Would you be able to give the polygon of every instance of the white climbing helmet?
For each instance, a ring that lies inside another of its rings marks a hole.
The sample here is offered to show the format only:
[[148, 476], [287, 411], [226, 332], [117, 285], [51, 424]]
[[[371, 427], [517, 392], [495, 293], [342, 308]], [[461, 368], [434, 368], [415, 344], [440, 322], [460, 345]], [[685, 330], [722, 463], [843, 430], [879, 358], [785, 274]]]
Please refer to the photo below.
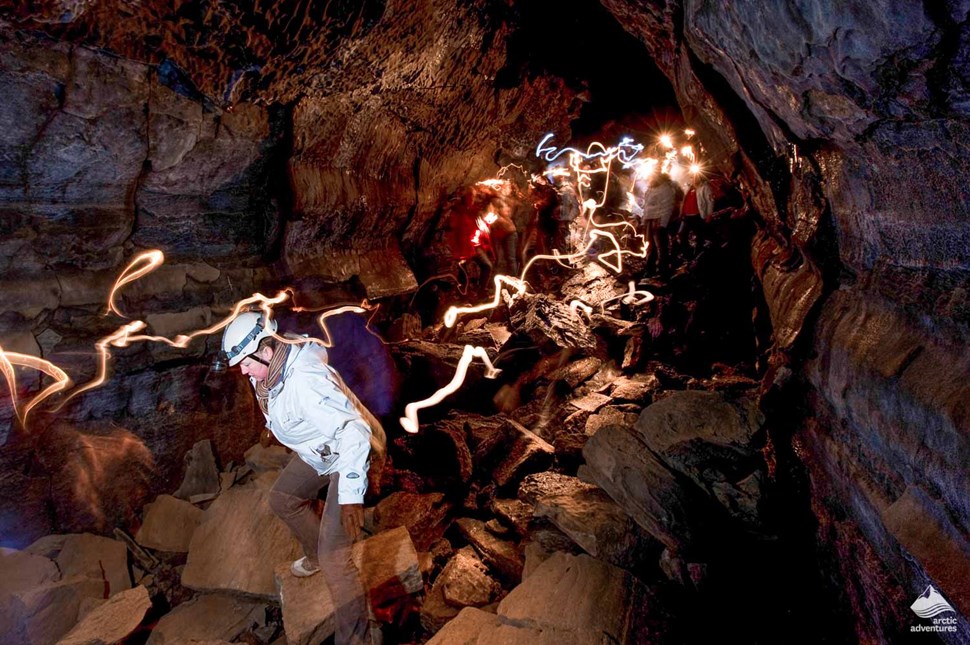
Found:
[[274, 335], [277, 330], [277, 322], [271, 318], [264, 323], [264, 315], [257, 312], [245, 312], [238, 315], [226, 328], [223, 335], [222, 344], [223, 359], [228, 361], [229, 366], [234, 366], [251, 354], [257, 351], [260, 342], [263, 338]]

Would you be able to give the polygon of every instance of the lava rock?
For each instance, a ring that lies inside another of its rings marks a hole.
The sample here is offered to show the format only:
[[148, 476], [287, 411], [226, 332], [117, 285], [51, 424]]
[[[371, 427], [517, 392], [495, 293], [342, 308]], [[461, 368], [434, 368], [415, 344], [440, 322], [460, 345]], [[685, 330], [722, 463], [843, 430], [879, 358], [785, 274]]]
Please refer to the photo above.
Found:
[[[379, 615], [390, 606], [423, 589], [423, 583], [416, 552], [406, 529], [399, 527], [356, 543], [352, 549], [352, 556], [361, 576], [361, 580], [375, 614]], [[275, 578], [283, 611], [283, 619], [287, 640], [295, 645], [318, 644], [330, 637], [335, 630], [334, 601], [322, 573], [301, 579], [293, 576], [289, 570], [290, 562], [276, 566]]]
[[521, 579], [523, 564], [523, 559], [519, 550], [513, 543], [497, 538], [487, 531], [484, 522], [471, 518], [460, 518], [455, 522], [462, 534], [480, 555], [485, 563], [507, 581], [513, 581]]
[[664, 642], [667, 637], [667, 619], [655, 593], [627, 572], [586, 555], [575, 556], [556, 552], [499, 603], [498, 615], [521, 624], [573, 632], [576, 636], [564, 642], [596, 642], [606, 636], [611, 642], [624, 643]]
[[637, 523], [656, 539], [674, 549], [694, 545], [702, 534], [696, 526], [698, 515], [703, 516], [705, 507], [700, 503], [690, 481], [682, 480], [653, 454], [638, 431], [620, 426], [606, 426], [586, 443], [583, 452], [588, 467], [586, 471]]
[[507, 499], [495, 498], [490, 505], [490, 510], [507, 525], [511, 527], [521, 536], [527, 535], [533, 515], [534, 505], [528, 504], [517, 499]]
[[454, 607], [461, 608], [468, 606], [480, 607], [489, 604], [500, 590], [499, 584], [487, 574], [486, 567], [469, 547], [458, 551], [441, 572], [435, 582], [435, 586], [441, 585], [445, 602]]
[[671, 468], [683, 474], [721, 503], [731, 515], [753, 529], [759, 526], [758, 506], [761, 498], [760, 471], [764, 469], [764, 462], [755, 440], [764, 422], [764, 417], [753, 399], [737, 398], [714, 392], [685, 391], [677, 392], [645, 409], [638, 420], [636, 427], [647, 446]]
[[152, 604], [147, 589], [143, 586], [136, 587], [117, 593], [86, 616], [66, 635], [58, 643], [64, 645], [88, 645], [92, 643], [113, 643], [121, 641], [130, 634], [139, 625]]
[[10, 643], [55, 643], [76, 625], [79, 619], [92, 607], [103, 601], [105, 593], [105, 584], [102, 580], [82, 575], [77, 575], [2, 596], [0, 600], [0, 627]]
[[420, 551], [426, 551], [431, 544], [442, 537], [450, 524], [449, 515], [452, 509], [452, 504], [445, 501], [443, 493], [420, 494], [404, 492], [396, 492], [381, 500], [374, 509], [375, 532], [381, 532], [400, 526], [406, 527], [416, 548]]
[[273, 576], [274, 568], [281, 562], [288, 563], [302, 556], [302, 550], [286, 526], [270, 509], [267, 491], [254, 487], [235, 487], [218, 497], [206, 511], [190, 542], [187, 561], [181, 582], [191, 589], [214, 592], [227, 591], [276, 600], [278, 595]]
[[537, 435], [512, 420], [507, 420], [513, 430], [515, 438], [509, 451], [505, 457], [492, 471], [492, 477], [498, 486], [503, 487], [516, 483], [528, 474], [544, 470], [551, 465], [555, 452], [555, 448]]
[[266, 605], [257, 601], [249, 600], [222, 594], [201, 594], [179, 605], [160, 619], [153, 629], [147, 645], [173, 645], [187, 641], [232, 641], [254, 624], [260, 624], [264, 621]]
[[202, 520], [204, 512], [192, 504], [167, 495], [161, 495], [152, 503], [146, 506], [144, 512], [145, 518], [135, 537], [136, 541], [143, 546], [154, 549], [171, 552], [187, 552], [194, 532]]
[[128, 570], [128, 554], [126, 546], [119, 541], [89, 534], [73, 534], [67, 536], [63, 547], [57, 557], [56, 561], [63, 577], [67, 578], [77, 575], [82, 575], [104, 582], [108, 597], [132, 587], [130, 576]]
[[578, 481], [576, 490], [572, 492], [548, 495], [539, 498], [535, 510], [536, 517], [545, 517], [592, 556], [622, 568], [632, 569], [656, 556], [661, 551], [658, 543], [647, 535], [620, 506], [601, 490]]

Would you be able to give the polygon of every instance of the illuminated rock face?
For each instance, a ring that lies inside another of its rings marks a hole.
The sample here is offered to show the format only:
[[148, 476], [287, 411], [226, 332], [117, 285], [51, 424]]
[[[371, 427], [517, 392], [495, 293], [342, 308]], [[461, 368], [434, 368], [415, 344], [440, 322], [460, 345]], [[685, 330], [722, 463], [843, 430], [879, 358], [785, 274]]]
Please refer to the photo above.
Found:
[[[329, 285], [358, 277], [368, 295], [407, 292], [416, 282], [414, 260], [434, 230], [441, 199], [461, 184], [493, 174], [497, 162], [526, 153], [547, 129], [564, 138], [580, 104], [576, 91], [549, 74], [509, 75], [507, 66], [514, 19], [485, 11], [485, 3], [371, 1], [346, 16], [306, 13], [297, 19], [215, 9], [206, 16], [162, 9], [164, 3], [76, 3], [77, 13], [64, 14], [62, 3], [30, 3], [30, 9], [7, 9], [3, 17], [54, 36], [54, 42], [0, 28], [0, 69], [6, 94], [0, 105], [0, 335], [90, 372], [90, 342], [116, 326], [100, 317], [107, 286], [135, 248], [164, 245], [178, 265], [151, 287], [132, 288], [123, 301], [141, 316], [181, 313], [194, 320], [289, 275], [311, 272]], [[966, 467], [970, 460], [966, 348], [970, 339], [970, 226], [968, 222], [968, 82], [966, 9], [959, 3], [901, 3], [885, 0], [832, 3], [603, 0], [602, 4], [657, 62], [717, 169], [736, 172], [764, 221], [750, 257], [770, 314], [776, 348], [765, 384], [767, 406], [805, 402], [812, 422], [798, 431], [794, 444], [810, 478], [814, 511], [835, 563], [866, 572], [859, 584], [846, 584], [860, 640], [891, 640], [910, 620], [903, 600], [916, 596], [928, 575], [956, 605], [964, 592], [937, 558], [912, 541], [916, 525], [936, 526], [943, 553], [963, 553], [970, 524]], [[206, 414], [172, 415], [209, 386], [197, 367], [157, 363], [179, 358], [153, 351], [126, 353], [124, 369], [134, 376], [83, 399], [67, 412], [92, 427], [119, 415], [141, 419], [131, 426], [160, 464], [178, 462], [189, 445], [217, 426], [216, 453], [233, 450], [229, 429], [238, 421], [252, 434], [256, 424], [232, 414], [249, 396], [240, 388], [201, 395]], [[33, 442], [16, 435], [1, 457], [4, 509], [25, 501], [32, 517], [44, 518], [51, 472], [65, 450], [49, 447], [34, 455]], [[38, 528], [4, 510], [2, 531], [34, 536]], [[8, 438], [12, 411], [2, 402], [0, 434]], [[108, 56], [67, 42], [105, 48], [122, 58]], [[165, 384], [152, 390], [156, 369], [164, 370]], [[170, 466], [161, 479], [178, 481]]]
[[[815, 419], [795, 441], [812, 483], [814, 512], [823, 526], [820, 533], [847, 581], [865, 569], [859, 583], [843, 585], [855, 611], [852, 617], [862, 640], [891, 640], [912, 622], [904, 603], [887, 599], [916, 597], [928, 578], [950, 588], [950, 595], [966, 598], [966, 592], [914, 536], [918, 526], [934, 526], [943, 552], [966, 553], [970, 511], [966, 506], [967, 460], [970, 456], [966, 348], [970, 333], [970, 244], [966, 182], [970, 161], [965, 145], [969, 107], [966, 8], [955, 4], [901, 7], [888, 1], [817, 6], [783, 1], [765, 3], [639, 2], [604, 0], [604, 5], [647, 47], [674, 86], [679, 102], [710, 148], [741, 149], [742, 171], [769, 232], [758, 240], [752, 253], [776, 333], [775, 369], [789, 363], [798, 371], [807, 352], [816, 355], [806, 368]], [[935, 502], [905, 505], [909, 512], [889, 512], [907, 497]]]

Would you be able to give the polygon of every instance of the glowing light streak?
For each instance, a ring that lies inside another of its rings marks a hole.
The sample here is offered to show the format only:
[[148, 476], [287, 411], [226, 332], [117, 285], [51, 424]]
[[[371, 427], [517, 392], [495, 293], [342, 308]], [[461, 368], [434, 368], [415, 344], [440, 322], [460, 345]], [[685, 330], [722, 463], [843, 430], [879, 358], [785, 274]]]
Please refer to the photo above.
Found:
[[693, 137], [696, 133], [693, 129], [685, 129], [684, 131], [684, 135], [689, 138]]
[[633, 139], [628, 137], [623, 138], [617, 146], [608, 148], [597, 142], [591, 143], [587, 148], [586, 152], [570, 147], [560, 149], [553, 145], [546, 146], [547, 142], [554, 137], [554, 133], [549, 133], [538, 144], [536, 150], [536, 156], [549, 163], [553, 162], [566, 152], [571, 154], [570, 160], [576, 159], [591, 160], [599, 158], [618, 158], [624, 163], [630, 163], [645, 147], [641, 144], [634, 143]]
[[98, 340], [94, 345], [98, 355], [98, 367], [95, 377], [87, 383], [74, 390], [60, 403], [54, 408], [55, 412], [61, 409], [65, 404], [78, 395], [102, 385], [107, 379], [107, 361], [111, 358], [110, 347], [124, 348], [135, 342], [159, 342], [175, 348], [185, 348], [194, 339], [200, 336], [211, 334], [224, 328], [240, 313], [257, 303], [269, 320], [272, 316], [272, 306], [286, 301], [290, 294], [284, 289], [271, 299], [259, 293], [236, 303], [231, 314], [212, 326], [185, 334], [181, 334], [172, 339], [160, 336], [137, 334], [148, 326], [142, 321], [134, 321], [123, 326], [111, 334]]
[[668, 134], [664, 134], [659, 137], [659, 142], [664, 148], [671, 149], [674, 147], [673, 138]]
[[[0, 346], [0, 371], [4, 376], [8, 386], [14, 411], [22, 426], [26, 426], [26, 418], [31, 410], [47, 398], [71, 386], [71, 379], [63, 370], [52, 363], [34, 356], [13, 352], [7, 352]], [[54, 383], [48, 386], [32, 399], [21, 412], [18, 406], [17, 384], [15, 370], [15, 366], [25, 367], [39, 371], [54, 379]]]
[[493, 189], [498, 190], [507, 186], [508, 184], [508, 180], [500, 179], [489, 179], [487, 180], [483, 180], [476, 183], [478, 185], [482, 185]]
[[118, 291], [121, 287], [138, 279], [160, 266], [164, 261], [164, 255], [162, 251], [158, 250], [150, 250], [139, 255], [123, 270], [110, 291], [108, 299], [108, 312], [113, 312], [119, 316], [124, 317], [124, 314], [115, 306], [115, 298]]
[[573, 299], [569, 304], [569, 310], [574, 314], [578, 316], [581, 311], [586, 317], [590, 321], [593, 310], [591, 306], [577, 299]]
[[701, 172], [701, 167], [698, 163], [694, 163], [689, 166], [689, 170], [690, 174], [695, 175]]
[[[473, 359], [477, 357], [485, 364], [485, 378], [494, 379], [502, 370], [495, 368], [484, 348], [465, 345], [457, 366], [455, 374], [449, 383], [435, 392], [431, 397], [420, 401], [409, 403], [405, 408], [404, 416], [399, 420], [402, 427], [409, 433], [417, 433], [419, 429], [418, 410], [433, 407], [460, 388], [464, 381], [469, 367]], [[507, 276], [497, 276], [496, 281], [501, 277]]]
[[620, 300], [625, 304], [636, 306], [644, 305], [655, 299], [654, 295], [647, 291], [637, 290], [635, 282], [631, 280], [628, 284], [628, 292], [605, 300], [600, 303], [600, 309], [601, 313], [605, 313], [607, 304], [616, 300]]
[[448, 308], [445, 313], [443, 319], [444, 323], [447, 328], [452, 328], [455, 324], [459, 315], [470, 313], [476, 313], [496, 308], [499, 304], [501, 300], [502, 285], [504, 284], [512, 288], [515, 292], [514, 296], [523, 295], [526, 291], [526, 283], [521, 279], [502, 274], [494, 276], [493, 282], [495, 287], [494, 299], [491, 302], [476, 306], [460, 307], [453, 306]]

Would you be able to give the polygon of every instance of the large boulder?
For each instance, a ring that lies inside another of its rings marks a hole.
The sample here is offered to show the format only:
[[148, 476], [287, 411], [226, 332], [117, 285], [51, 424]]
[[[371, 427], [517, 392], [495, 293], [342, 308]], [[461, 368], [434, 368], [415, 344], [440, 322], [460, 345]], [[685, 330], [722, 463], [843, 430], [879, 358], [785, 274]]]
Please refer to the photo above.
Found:
[[657, 540], [674, 549], [683, 550], [697, 545], [704, 533], [698, 525], [698, 517], [705, 514], [696, 512], [703, 502], [691, 481], [673, 471], [652, 452], [640, 434], [633, 428], [614, 425], [603, 428], [586, 443], [582, 452], [588, 465], [584, 471], [644, 529]]
[[626, 512], [601, 489], [576, 480], [576, 490], [566, 493], [547, 495], [539, 498], [535, 508], [535, 516], [546, 518], [592, 556], [623, 568], [632, 569], [658, 555], [661, 550], [659, 544], [640, 528]]
[[765, 419], [754, 399], [732, 397], [717, 392], [679, 391], [645, 408], [635, 426], [646, 445], [672, 469], [685, 476], [719, 503], [734, 517], [750, 527], [758, 527], [760, 516], [761, 484], [765, 467], [757, 440]]
[[655, 629], [663, 614], [660, 604], [656, 602], [654, 592], [625, 571], [588, 556], [556, 553], [538, 567], [533, 573], [502, 600], [498, 608], [499, 616], [529, 624], [544, 625], [583, 633], [587, 630], [604, 635], [613, 642], [656, 642], [663, 637], [663, 632]]
[[75, 575], [70, 577], [22, 590], [3, 597], [0, 613], [0, 627], [6, 641], [13, 643], [55, 643], [76, 625], [79, 619], [89, 610], [104, 601], [105, 581], [82, 575]]
[[271, 510], [268, 503], [268, 491], [254, 487], [234, 487], [218, 497], [206, 511], [190, 542], [187, 561], [182, 577], [182, 583], [187, 587], [200, 591], [226, 591], [275, 600], [279, 597], [273, 577], [274, 569], [281, 563], [289, 563], [302, 555], [302, 550], [288, 528]]
[[203, 594], [179, 605], [159, 620], [148, 640], [148, 645], [174, 645], [187, 641], [205, 641], [216, 640], [231, 641], [254, 624], [264, 623], [266, 605], [260, 602], [222, 594]]
[[442, 537], [450, 522], [449, 515], [452, 505], [444, 500], [444, 493], [417, 494], [400, 491], [393, 493], [379, 502], [374, 509], [374, 522], [376, 531], [379, 532], [402, 526], [407, 528], [416, 549], [426, 551], [434, 541]]
[[125, 544], [119, 541], [89, 534], [73, 534], [66, 537], [63, 548], [57, 556], [56, 561], [64, 578], [80, 575], [105, 582], [106, 594], [109, 596], [132, 587], [128, 566], [128, 552]]
[[139, 625], [152, 604], [147, 589], [143, 586], [139, 586], [117, 593], [86, 616], [62, 639], [58, 641], [59, 645], [89, 645], [97, 643], [114, 643], [122, 641]]
[[168, 495], [161, 495], [152, 503], [146, 506], [144, 512], [144, 521], [135, 536], [137, 542], [143, 546], [154, 549], [171, 552], [187, 552], [194, 532], [202, 520], [204, 512], [192, 504]]

